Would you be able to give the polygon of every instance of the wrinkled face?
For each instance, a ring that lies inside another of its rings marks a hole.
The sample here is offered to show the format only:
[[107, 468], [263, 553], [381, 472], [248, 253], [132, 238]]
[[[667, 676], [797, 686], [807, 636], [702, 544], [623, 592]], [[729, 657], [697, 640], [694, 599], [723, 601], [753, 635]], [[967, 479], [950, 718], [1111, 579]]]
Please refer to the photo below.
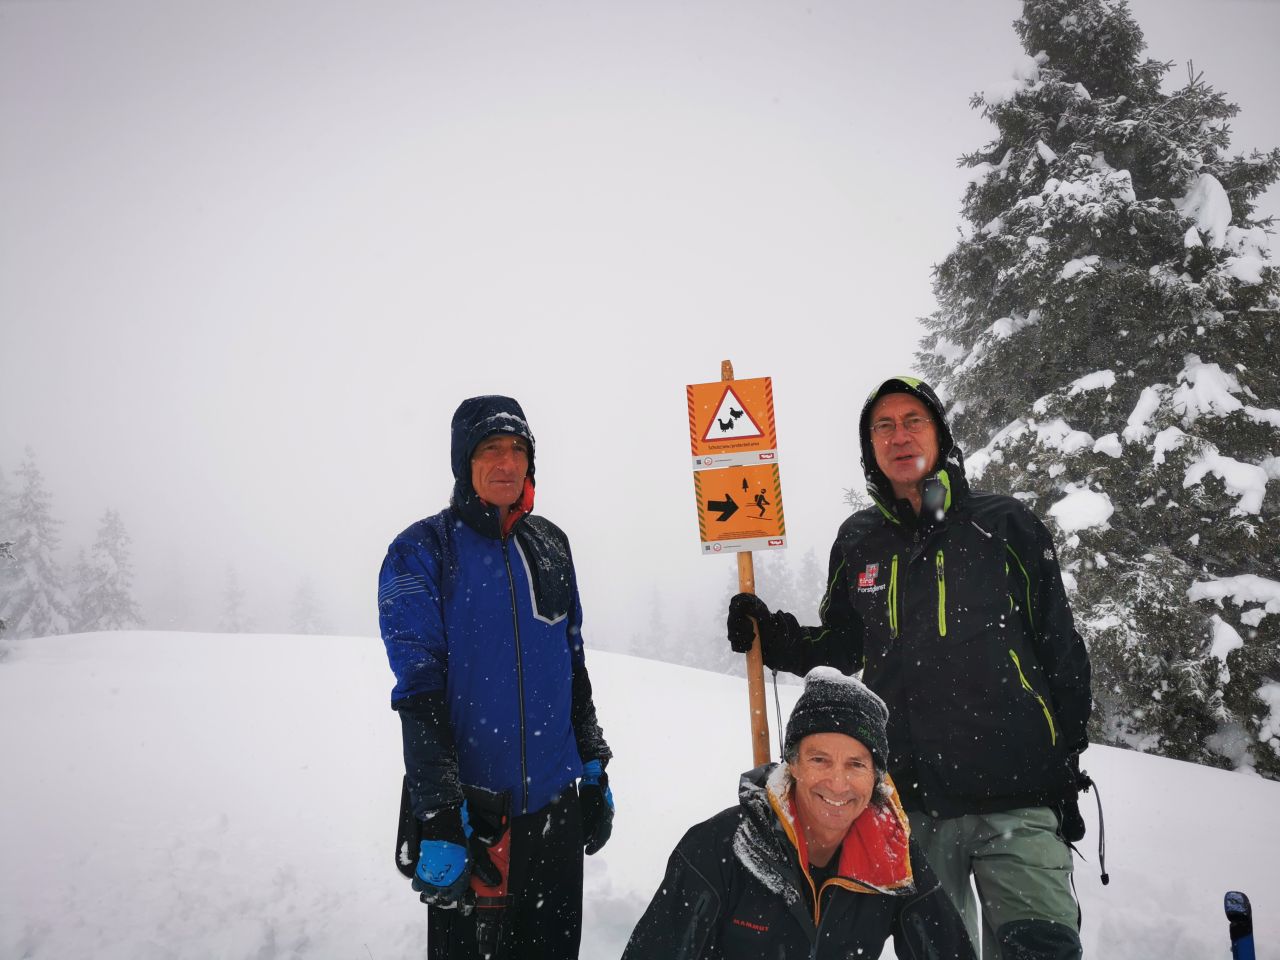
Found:
[[798, 815], [802, 825], [819, 837], [838, 843], [870, 802], [875, 784], [874, 766], [869, 750], [857, 739], [841, 733], [818, 733], [805, 737], [800, 743], [796, 760], [788, 765], [795, 783], [795, 795]]
[[509, 507], [518, 500], [522, 492], [529, 465], [529, 446], [525, 438], [507, 434], [493, 434], [481, 441], [476, 447], [471, 458], [471, 479], [473, 487], [480, 498], [487, 503], [504, 509]]
[[927, 406], [916, 397], [905, 393], [891, 393], [878, 400], [872, 408], [869, 425], [876, 463], [890, 481], [897, 497], [910, 499], [909, 494], [918, 491], [919, 483], [935, 469], [939, 454], [937, 428]]

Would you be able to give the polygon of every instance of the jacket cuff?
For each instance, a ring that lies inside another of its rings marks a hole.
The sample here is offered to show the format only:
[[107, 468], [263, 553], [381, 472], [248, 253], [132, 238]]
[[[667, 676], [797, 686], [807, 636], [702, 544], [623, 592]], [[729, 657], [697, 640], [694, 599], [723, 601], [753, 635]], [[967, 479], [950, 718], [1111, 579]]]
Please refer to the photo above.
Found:
[[450, 806], [430, 812], [422, 821], [421, 839], [451, 842], [465, 847], [466, 839], [460, 806]]

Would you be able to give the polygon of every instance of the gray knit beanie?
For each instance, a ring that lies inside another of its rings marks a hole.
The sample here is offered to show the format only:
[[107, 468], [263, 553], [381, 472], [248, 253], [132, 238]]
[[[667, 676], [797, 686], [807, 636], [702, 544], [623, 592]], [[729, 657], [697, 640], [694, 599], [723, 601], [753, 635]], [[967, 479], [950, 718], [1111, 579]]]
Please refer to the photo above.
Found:
[[804, 690], [797, 701], [786, 726], [783, 755], [789, 759], [796, 757], [801, 739], [812, 734], [833, 732], [847, 735], [861, 742], [870, 752], [877, 771], [885, 772], [888, 753], [887, 732], [888, 710], [882, 699], [855, 677], [847, 676], [830, 667], [815, 667], [806, 675]]

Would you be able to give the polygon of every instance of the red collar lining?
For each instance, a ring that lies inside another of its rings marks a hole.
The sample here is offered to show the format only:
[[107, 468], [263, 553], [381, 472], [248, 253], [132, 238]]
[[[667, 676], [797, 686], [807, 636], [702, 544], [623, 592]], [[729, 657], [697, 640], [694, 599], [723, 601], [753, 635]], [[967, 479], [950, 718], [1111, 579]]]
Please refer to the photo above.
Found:
[[[884, 806], [869, 806], [854, 822], [841, 845], [837, 872], [839, 876], [886, 888], [893, 888], [911, 880], [912, 876], [909, 855], [909, 833], [899, 820], [897, 806], [891, 803]], [[792, 819], [796, 825], [795, 838], [802, 867], [806, 872], [810, 869], [807, 844], [793, 792], [787, 800]]]
[[502, 526], [502, 534], [505, 538], [521, 518], [532, 511], [534, 500], [534, 485], [531, 478], [526, 475], [524, 485], [520, 498], [513, 504], [508, 513], [505, 522]]

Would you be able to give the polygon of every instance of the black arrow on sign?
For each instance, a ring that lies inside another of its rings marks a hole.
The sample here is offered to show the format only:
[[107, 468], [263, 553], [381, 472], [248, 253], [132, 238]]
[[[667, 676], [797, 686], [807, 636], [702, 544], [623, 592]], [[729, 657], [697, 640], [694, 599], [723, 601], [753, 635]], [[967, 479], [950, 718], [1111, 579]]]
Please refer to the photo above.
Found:
[[707, 504], [709, 510], [721, 512], [716, 522], [724, 522], [728, 520], [740, 509], [729, 493], [725, 493], [723, 501], [715, 501], [709, 500]]

